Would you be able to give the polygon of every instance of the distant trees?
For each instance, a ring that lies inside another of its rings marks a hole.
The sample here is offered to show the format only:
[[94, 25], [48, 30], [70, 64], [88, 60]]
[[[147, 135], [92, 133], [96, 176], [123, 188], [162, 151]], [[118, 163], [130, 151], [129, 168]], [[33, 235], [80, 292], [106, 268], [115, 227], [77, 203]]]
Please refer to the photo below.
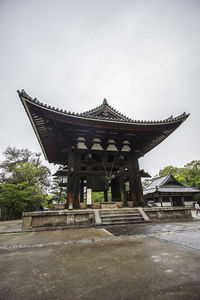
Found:
[[2, 215], [3, 219], [9, 219], [20, 218], [23, 211], [30, 211], [35, 210], [44, 202], [49, 201], [49, 197], [47, 193], [50, 186], [50, 177], [51, 173], [49, 169], [45, 166], [43, 166], [40, 157], [41, 154], [37, 153], [33, 153], [27, 149], [18, 149], [14, 147], [9, 147], [3, 152], [5, 159], [0, 164], [0, 207], [2, 210]]
[[21, 182], [23, 183], [11, 184], [5, 183], [1, 186], [0, 199], [0, 206], [2, 210], [2, 215], [3, 219], [14, 219], [21, 218], [22, 212], [25, 211], [31, 211], [35, 210], [39, 207], [42, 202], [44, 197], [41, 192], [41, 190], [37, 187], [39, 186], [29, 186], [27, 182]]
[[[51, 199], [57, 203], [65, 203], [66, 201], [67, 194], [66, 191], [66, 181], [65, 183], [63, 177], [58, 176], [54, 176], [52, 184], [50, 194], [51, 192]], [[60, 166], [57, 171], [62, 170], [64, 169]]]
[[186, 164], [183, 168], [179, 168], [172, 166], [168, 166], [164, 168], [159, 171], [159, 176], [161, 176], [165, 175], [170, 172], [176, 179], [185, 185], [196, 187], [200, 188], [200, 160], [194, 160], [189, 163]]

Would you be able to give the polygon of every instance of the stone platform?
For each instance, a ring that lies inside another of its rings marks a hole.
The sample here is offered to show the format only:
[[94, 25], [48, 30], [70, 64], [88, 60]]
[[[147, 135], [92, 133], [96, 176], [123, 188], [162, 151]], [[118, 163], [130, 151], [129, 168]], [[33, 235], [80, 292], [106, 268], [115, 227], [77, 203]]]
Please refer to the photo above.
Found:
[[52, 211], [30, 212], [24, 212], [22, 216], [22, 227], [25, 228], [30, 227], [28, 228], [41, 227], [51, 227], [62, 226], [71, 227], [75, 226], [84, 227], [90, 227], [94, 226], [95, 223], [94, 214], [93, 210], [66, 210]]
[[144, 208], [144, 210], [147, 215], [150, 219], [152, 221], [175, 221], [181, 219], [183, 220], [192, 219], [191, 208], [192, 207], [179, 206], [181, 207], [160, 207]]
[[25, 228], [53, 227], [57, 228], [90, 227], [109, 225], [122, 224], [126, 224], [142, 222], [159, 221], [164, 221], [166, 220], [171, 221], [192, 219], [191, 209], [187, 207], [156, 207], [152, 208], [129, 208], [107, 209], [106, 210], [100, 209], [72, 210], [47, 211], [37, 212], [24, 212], [22, 218], [22, 227]]

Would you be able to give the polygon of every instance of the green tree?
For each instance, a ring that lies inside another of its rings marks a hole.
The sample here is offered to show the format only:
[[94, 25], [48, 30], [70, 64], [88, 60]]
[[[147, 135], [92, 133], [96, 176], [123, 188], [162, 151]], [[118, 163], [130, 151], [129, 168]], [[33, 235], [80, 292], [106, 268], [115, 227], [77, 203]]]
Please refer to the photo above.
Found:
[[29, 185], [37, 185], [44, 191], [48, 190], [50, 183], [50, 177], [51, 173], [49, 169], [45, 166], [43, 166], [40, 158], [41, 154], [39, 153], [33, 153], [27, 149], [16, 149], [18, 148], [8, 146], [3, 153], [5, 157], [4, 161], [0, 163], [0, 184], [7, 183], [17, 184], [21, 182], [28, 181]]
[[42, 165], [39, 153], [33, 153], [27, 149], [18, 149], [14, 147], [9, 146], [3, 153], [5, 157], [4, 161], [0, 163], [0, 206], [2, 209], [2, 215], [4, 219], [20, 218], [23, 211], [30, 211], [35, 210], [44, 202], [46, 203], [48, 196], [47, 192], [49, 188], [50, 184], [50, 171], [47, 167]]
[[193, 160], [193, 161], [185, 165], [183, 169], [184, 169], [183, 172], [184, 175], [187, 180], [188, 185], [195, 187], [199, 187], [200, 189], [200, 160]]
[[[67, 184], [66, 177], [64, 176], [53, 176], [53, 181], [51, 185], [51, 189], [50, 193], [53, 201], [57, 203], [64, 203], [66, 202], [67, 194]], [[59, 166], [58, 170], [56, 171], [63, 171], [63, 166]]]
[[179, 168], [172, 166], [167, 166], [165, 167], [159, 171], [159, 176], [162, 176], [167, 174], [170, 173], [174, 176], [175, 175], [179, 172]]
[[65, 203], [66, 201], [67, 194], [66, 193], [66, 188], [65, 186], [63, 177], [54, 176], [53, 181], [50, 193], [51, 193], [52, 199], [54, 201], [58, 203]]
[[21, 218], [22, 212], [25, 211], [31, 211], [36, 210], [39, 206], [43, 198], [41, 191], [37, 186], [29, 186], [27, 182], [22, 182], [24, 183], [12, 184], [8, 184], [6, 183], [1, 186], [0, 201], [0, 206], [2, 210], [2, 213], [3, 219], [7, 220], [8, 219], [12, 219]]

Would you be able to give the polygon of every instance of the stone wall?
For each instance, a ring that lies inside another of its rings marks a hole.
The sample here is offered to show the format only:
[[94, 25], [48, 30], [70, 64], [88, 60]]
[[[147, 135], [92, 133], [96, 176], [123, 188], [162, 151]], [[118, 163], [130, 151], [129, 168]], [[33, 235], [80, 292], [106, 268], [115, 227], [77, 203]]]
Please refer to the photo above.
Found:
[[74, 210], [72, 211], [53, 211], [31, 212], [27, 212], [23, 213], [22, 220], [22, 227], [24, 228], [47, 227], [52, 227], [61, 226], [65, 227], [80, 226], [89, 227], [94, 225], [94, 214], [92, 210], [82, 211], [84, 210]]
[[188, 219], [192, 219], [191, 210], [190, 208], [186, 207], [153, 207], [151, 208], [144, 208], [144, 210], [147, 215], [150, 219], [151, 221], [168, 220], [173, 220]]

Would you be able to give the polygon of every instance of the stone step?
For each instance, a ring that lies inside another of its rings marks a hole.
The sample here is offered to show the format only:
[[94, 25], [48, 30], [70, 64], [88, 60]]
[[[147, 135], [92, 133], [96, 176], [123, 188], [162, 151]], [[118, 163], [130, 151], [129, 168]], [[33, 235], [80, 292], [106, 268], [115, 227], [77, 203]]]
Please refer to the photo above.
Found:
[[112, 221], [114, 222], [118, 220], [138, 220], [142, 219], [142, 220], [144, 219], [140, 216], [135, 217], [137, 216], [130, 216], [128, 217], [115, 217], [117, 218], [113, 217], [105, 218], [101, 218], [102, 222], [105, 221], [110, 220], [108, 221]]
[[140, 223], [145, 222], [143, 215], [137, 208], [124, 208], [120, 209], [112, 209], [106, 210], [106, 209], [98, 211], [101, 222], [99, 222], [99, 226], [110, 225], [131, 224], [136, 223]]
[[98, 226], [112, 225], [116, 225], [129, 224], [142, 223], [146, 222], [142, 219], [138, 220], [127, 220], [115, 221], [117, 222], [109, 221], [103, 222]]
[[104, 215], [100, 214], [100, 216], [102, 219], [105, 218], [119, 218], [117, 217], [121, 218], [119, 217], [123, 218], [136, 217], [140, 216], [138, 217], [141, 217], [140, 213], [123, 214], [122, 214], [118, 213], [119, 214], [108, 214]]
[[112, 215], [119, 214], [123, 215], [134, 214], [139, 214], [141, 213], [137, 210], [135, 211], [113, 211], [107, 212], [103, 211], [99, 211], [100, 215], [107, 215], [114, 214]]
[[117, 211], [115, 212], [120, 211], [138, 211], [138, 209], [136, 208], [118, 208], [116, 209], [101, 209], [100, 211], [104, 212], [108, 212], [109, 213], [111, 211]]

